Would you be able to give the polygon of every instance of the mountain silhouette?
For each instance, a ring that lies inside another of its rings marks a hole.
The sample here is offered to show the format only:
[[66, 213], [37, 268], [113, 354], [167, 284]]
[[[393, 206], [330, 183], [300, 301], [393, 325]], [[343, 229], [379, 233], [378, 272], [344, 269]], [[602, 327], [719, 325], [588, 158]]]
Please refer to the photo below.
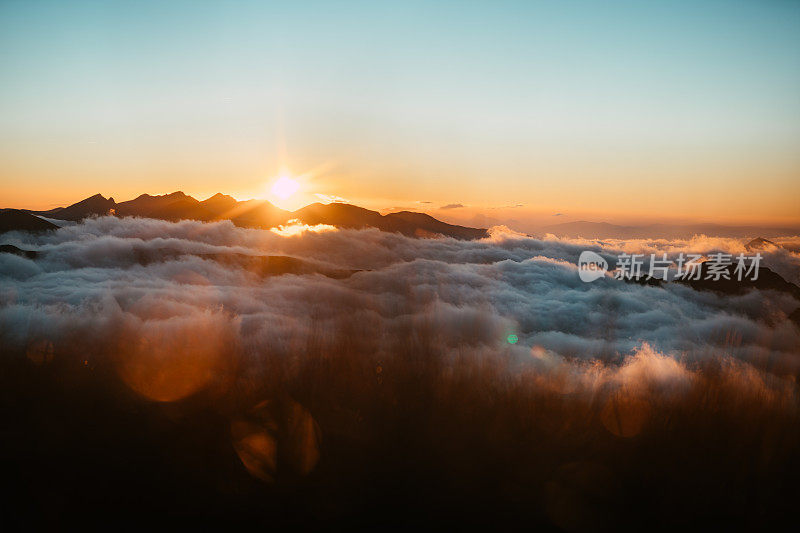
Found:
[[[758, 265], [758, 276], [754, 280], [752, 274], [744, 275], [739, 280], [734, 264], [728, 265], [721, 269], [725, 273], [718, 279], [707, 279], [709, 272], [709, 261], [698, 264], [699, 274], [687, 272], [669, 281], [659, 278], [647, 276], [643, 276], [636, 278], [624, 278], [625, 282], [635, 284], [664, 288], [670, 283], [685, 285], [695, 290], [713, 292], [726, 295], [740, 295], [752, 290], [770, 290], [784, 293], [790, 295], [800, 302], [800, 286], [786, 280], [779, 274], [764, 265]], [[794, 314], [795, 318], [800, 318], [800, 308]]]
[[767, 249], [768, 247], [772, 246], [779, 248], [795, 253], [800, 253], [800, 244], [789, 242], [778, 243], [759, 237], [748, 242], [745, 246], [746, 250], [752, 252], [756, 252]]
[[239, 202], [230, 209], [226, 214], [221, 216], [221, 218], [232, 220], [237, 226], [244, 227], [267, 229], [285, 224], [293, 218], [292, 213], [277, 207], [267, 201], [253, 200]]
[[150, 218], [154, 218], [173, 221], [186, 220], [184, 219], [207, 221], [213, 218], [213, 214], [203, 206], [200, 201], [188, 196], [164, 205], [160, 205], [141, 214]]
[[751, 276], [743, 276], [739, 281], [734, 264], [727, 265], [723, 269], [727, 278], [723, 277], [716, 280], [707, 278], [709, 271], [709, 261], [699, 264], [699, 279], [692, 279], [696, 276], [687, 274], [675, 279], [674, 282], [687, 285], [696, 290], [709, 291], [731, 295], [742, 294], [752, 289], [763, 290], [772, 290], [789, 294], [800, 302], [800, 287], [786, 280], [781, 276], [767, 267], [759, 265], [757, 279], [753, 280]]
[[344, 203], [315, 203], [292, 212], [277, 207], [267, 201], [255, 200], [237, 201], [233, 197], [218, 193], [202, 202], [178, 190], [169, 194], [155, 196], [143, 194], [132, 200], [117, 203], [98, 194], [69, 206], [42, 212], [30, 212], [56, 219], [77, 221], [90, 216], [113, 214], [117, 216], [135, 216], [173, 221], [184, 220], [210, 221], [217, 220], [230, 220], [239, 227], [267, 229], [283, 225], [295, 219], [306, 225], [326, 224], [337, 227], [358, 229], [373, 228], [414, 237], [430, 237], [442, 235], [464, 240], [484, 238], [488, 235], [487, 230], [448, 224], [426, 214], [404, 211], [382, 215], [376, 211]]
[[57, 229], [58, 226], [26, 211], [14, 209], [4, 209], [0, 211], [0, 233], [11, 231], [32, 231], [36, 232]]
[[339, 227], [359, 229], [366, 227], [377, 227], [381, 229], [383, 217], [377, 212], [349, 204], [339, 203], [324, 204], [320, 203], [314, 203], [298, 210], [293, 213], [293, 217], [308, 225], [327, 224]]
[[763, 249], [768, 246], [780, 247], [775, 243], [762, 237], [758, 237], [745, 244], [745, 248], [749, 251]]
[[442, 234], [464, 240], [470, 240], [483, 238], [488, 235], [485, 229], [467, 227], [445, 223], [427, 214], [408, 211], [399, 211], [401, 212], [392, 213], [385, 215], [384, 218], [392, 221], [402, 221], [409, 228], [414, 227], [414, 236], [420, 237], [427, 236], [427, 234]]
[[97, 194], [78, 202], [67, 207], [61, 207], [46, 211], [33, 211], [33, 213], [39, 215], [60, 220], [78, 221], [91, 216], [100, 216], [109, 214], [117, 206], [113, 198], [106, 199], [101, 194]]
[[216, 217], [223, 217], [225, 214], [234, 210], [239, 202], [237, 200], [230, 196], [218, 193], [201, 202], [202, 206]]
[[190, 198], [181, 191], [177, 191], [169, 194], [155, 196], [147, 194], [143, 194], [134, 199], [118, 203], [115, 208], [115, 213], [120, 216], [144, 216], [153, 211], [165, 208], [171, 204]]

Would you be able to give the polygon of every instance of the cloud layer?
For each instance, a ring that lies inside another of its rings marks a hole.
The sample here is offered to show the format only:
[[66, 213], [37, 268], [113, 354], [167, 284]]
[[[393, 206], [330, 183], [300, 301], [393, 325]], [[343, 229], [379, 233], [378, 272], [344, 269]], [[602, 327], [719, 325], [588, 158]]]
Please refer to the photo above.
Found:
[[[742, 242], [726, 239], [585, 242], [554, 239], [537, 240], [495, 228], [491, 239], [468, 242], [445, 239], [413, 239], [372, 230], [309, 232], [287, 237], [267, 231], [236, 228], [226, 221], [212, 224], [104, 217], [67, 227], [48, 235], [7, 234], [8, 243], [42, 252], [35, 261], [8, 254], [0, 255], [2, 279], [0, 318], [5, 341], [20, 351], [43, 335], [53, 342], [76, 330], [85, 331], [88, 339], [109, 335], [109, 325], [136, 323], [146, 331], [174, 327], [178, 335], [194, 322], [200, 330], [215, 331], [218, 324], [250, 351], [285, 349], [309, 335], [310, 328], [333, 323], [341, 316], [361, 317], [371, 348], [379, 352], [390, 349], [390, 340], [412, 324], [427, 324], [447, 348], [484, 353], [502, 352], [521, 361], [529, 360], [532, 347], [554, 358], [615, 359], [632, 354], [644, 343], [673, 358], [730, 355], [749, 362], [769, 361], [786, 371], [793, 371], [800, 332], [787, 318], [800, 304], [786, 294], [756, 291], [739, 296], [724, 296], [671, 284], [665, 288], [641, 286], [606, 278], [590, 284], [579, 281], [575, 265], [582, 249], [593, 249], [612, 260], [617, 253], [743, 251]], [[221, 254], [290, 256], [327, 268], [357, 271], [345, 280], [316, 275], [261, 276], [251, 270], [213, 259]], [[765, 251], [765, 263], [792, 281], [798, 277], [798, 255], [781, 248]], [[518, 335], [519, 343], [507, 345], [508, 334]]]

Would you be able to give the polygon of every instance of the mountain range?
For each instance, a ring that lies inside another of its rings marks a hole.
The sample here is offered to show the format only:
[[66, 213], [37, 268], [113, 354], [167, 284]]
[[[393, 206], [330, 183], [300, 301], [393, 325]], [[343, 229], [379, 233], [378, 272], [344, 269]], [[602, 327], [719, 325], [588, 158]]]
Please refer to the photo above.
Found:
[[[79, 221], [87, 217], [113, 214], [119, 216], [135, 216], [175, 221], [185, 219], [204, 221], [229, 220], [241, 227], [268, 229], [286, 224], [293, 220], [310, 225], [325, 224], [337, 227], [360, 229], [370, 227], [414, 237], [430, 237], [440, 235], [466, 240], [485, 238], [488, 234], [487, 229], [470, 227], [446, 223], [425, 213], [401, 211], [386, 214], [345, 203], [315, 203], [294, 211], [287, 211], [263, 200], [239, 201], [230, 196], [218, 193], [202, 201], [179, 191], [163, 195], [143, 194], [134, 199], [121, 202], [97, 194], [71, 205], [44, 211], [12, 209], [0, 209], [0, 232], [11, 229], [44, 230], [54, 227], [38, 216], [56, 220]], [[690, 238], [696, 235], [737, 238], [758, 236], [781, 237], [800, 234], [800, 228], [789, 228], [753, 226], [728, 226], [716, 224], [680, 225], [676, 224], [620, 225], [603, 222], [577, 221], [541, 227], [536, 233], [568, 238], [626, 239]], [[23, 220], [26, 214], [38, 215]], [[761, 245], [774, 243], [764, 240]]]
[[324, 224], [342, 228], [360, 229], [370, 227], [414, 237], [431, 237], [440, 235], [466, 240], [485, 238], [488, 234], [484, 228], [473, 228], [445, 223], [427, 214], [405, 211], [382, 215], [378, 212], [345, 203], [315, 203], [294, 211], [288, 211], [277, 207], [267, 201], [258, 200], [238, 201], [230, 196], [219, 193], [201, 201], [179, 191], [168, 194], [155, 196], [143, 194], [134, 199], [117, 203], [114, 199], [97, 194], [69, 206], [45, 211], [13, 210], [56, 220], [78, 221], [91, 216], [115, 215], [120, 216], [135, 216], [175, 221], [185, 219], [204, 221], [229, 220], [241, 227], [269, 229], [295, 220], [308, 225]]

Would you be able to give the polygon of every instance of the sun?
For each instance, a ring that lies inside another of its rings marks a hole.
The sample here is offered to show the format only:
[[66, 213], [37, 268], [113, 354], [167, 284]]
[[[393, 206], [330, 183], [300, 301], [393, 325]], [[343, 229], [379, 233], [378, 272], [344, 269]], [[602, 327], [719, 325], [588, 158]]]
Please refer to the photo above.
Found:
[[281, 176], [272, 186], [271, 191], [274, 195], [282, 199], [287, 199], [297, 192], [300, 186], [300, 184], [295, 180], [286, 176]]

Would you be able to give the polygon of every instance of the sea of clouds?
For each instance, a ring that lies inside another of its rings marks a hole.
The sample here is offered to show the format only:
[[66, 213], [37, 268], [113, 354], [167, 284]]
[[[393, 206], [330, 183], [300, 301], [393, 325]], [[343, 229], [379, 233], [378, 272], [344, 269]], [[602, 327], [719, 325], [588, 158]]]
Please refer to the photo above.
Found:
[[[800, 328], [788, 318], [800, 305], [790, 294], [757, 290], [734, 296], [700, 291], [675, 283], [657, 287], [624, 282], [609, 276], [588, 284], [579, 279], [576, 263], [581, 250], [592, 249], [613, 262], [618, 253], [744, 252], [744, 241], [728, 239], [601, 241], [532, 238], [497, 227], [485, 240], [415, 239], [374, 230], [301, 231], [293, 234], [235, 227], [232, 223], [169, 222], [149, 219], [101, 217], [45, 234], [7, 233], [2, 242], [40, 253], [35, 260], [0, 253], [0, 328], [5, 351], [47, 359], [62, 346], [83, 346], [88, 360], [121, 352], [149, 364], [183, 351], [202, 362], [234, 347], [244, 358], [294, 357], [312, 337], [319, 343], [333, 342], [346, 320], [349, 334], [358, 338], [358, 350], [377, 360], [396, 356], [398, 342], [424, 332], [443, 352], [479, 358], [504, 358], [511, 369], [528, 367], [550, 372], [565, 366], [599, 361], [615, 368], [646, 359], [656, 375], [680, 376], [691, 362], [714, 357], [729, 357], [779, 376], [796, 375], [800, 361]], [[228, 254], [287, 256], [301, 259], [318, 270], [354, 271], [340, 280], [318, 273], [267, 275], [219, 258]], [[800, 254], [777, 246], [763, 250], [763, 263], [793, 283], [800, 279]]]

